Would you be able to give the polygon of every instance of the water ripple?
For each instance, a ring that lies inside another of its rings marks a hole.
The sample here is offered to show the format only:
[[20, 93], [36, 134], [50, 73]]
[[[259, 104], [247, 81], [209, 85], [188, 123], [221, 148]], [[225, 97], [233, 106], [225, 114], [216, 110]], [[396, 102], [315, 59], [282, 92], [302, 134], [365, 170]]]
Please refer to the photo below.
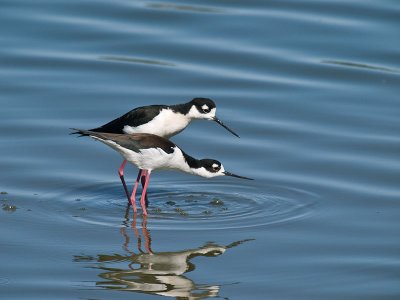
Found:
[[104, 60], [122, 62], [134, 63], [145, 64], [155, 65], [164, 66], [168, 66], [170, 67], [175, 66], [174, 64], [166, 62], [149, 59], [136, 58], [132, 57], [114, 56], [101, 56], [100, 59]]
[[170, 3], [149, 3], [151, 4], [146, 4], [146, 7], [154, 9], [159, 9], [172, 10], [188, 12], [195, 13], [224, 13], [227, 11], [220, 9], [219, 9], [212, 7], [199, 6], [189, 5], [181, 5]]
[[[229, 183], [212, 183], [188, 182], [184, 185], [174, 186], [165, 182], [152, 185], [149, 195], [150, 201], [149, 210], [149, 228], [153, 229], [172, 230], [170, 229], [183, 230], [225, 229], [256, 227], [270, 225], [285, 222], [303, 217], [311, 212], [316, 202], [317, 196], [306, 191], [282, 186], [264, 186], [264, 193], [260, 193], [259, 187], [236, 185]], [[122, 193], [122, 187], [116, 183], [78, 187], [58, 196], [67, 202], [68, 210], [73, 217], [82, 222], [110, 226], [120, 226], [126, 207], [126, 201]]]

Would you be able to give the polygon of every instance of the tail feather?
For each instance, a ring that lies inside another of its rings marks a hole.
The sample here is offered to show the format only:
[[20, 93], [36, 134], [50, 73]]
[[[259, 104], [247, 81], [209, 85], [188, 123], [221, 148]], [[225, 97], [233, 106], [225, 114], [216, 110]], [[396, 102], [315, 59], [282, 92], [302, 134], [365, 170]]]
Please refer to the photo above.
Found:
[[90, 135], [90, 131], [81, 129], [73, 128], [69, 128], [74, 131], [70, 133], [70, 135], [74, 135], [76, 134], [80, 135], [77, 137], [88, 136]]
[[107, 139], [107, 137], [103, 134], [105, 133], [98, 132], [94, 132], [90, 130], [79, 129], [75, 128], [70, 128], [70, 129], [75, 131], [70, 133], [71, 134], [79, 134], [79, 137], [86, 136], [92, 136], [97, 137], [103, 139]]
[[70, 134], [79, 134], [79, 137], [86, 136], [88, 136], [100, 139], [101, 140], [113, 140], [119, 137], [120, 136], [124, 136], [124, 134], [116, 134], [100, 132], [96, 132], [89, 130], [80, 129], [74, 128], [70, 128], [70, 129], [75, 131]]

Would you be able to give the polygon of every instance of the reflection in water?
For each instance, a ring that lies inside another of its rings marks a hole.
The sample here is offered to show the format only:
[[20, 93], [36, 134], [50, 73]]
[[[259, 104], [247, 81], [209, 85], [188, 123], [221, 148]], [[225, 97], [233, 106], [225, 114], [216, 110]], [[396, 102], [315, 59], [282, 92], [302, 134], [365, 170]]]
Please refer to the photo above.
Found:
[[[182, 274], [195, 270], [195, 265], [189, 261], [198, 256], [214, 257], [222, 254], [228, 249], [250, 240], [237, 241], [226, 246], [221, 246], [213, 243], [209, 243], [197, 248], [171, 252], [154, 252], [151, 247], [152, 242], [149, 230], [147, 228], [147, 217], [143, 216], [141, 224], [141, 232], [137, 227], [137, 217], [135, 213], [131, 226], [136, 243], [131, 243], [131, 238], [127, 230], [129, 227], [127, 218], [125, 226], [120, 231], [124, 239], [123, 248], [128, 254], [99, 254], [95, 257], [89, 256], [75, 256], [73, 261], [82, 262], [87, 261], [96, 263], [95, 267], [102, 271], [98, 276], [105, 280], [96, 282], [97, 286], [109, 289], [113, 289], [127, 291], [132, 291], [178, 298], [199, 299], [214, 297], [218, 297], [220, 285], [215, 285], [197, 284], [192, 280]], [[132, 244], [136, 244], [136, 249], [132, 251]]]

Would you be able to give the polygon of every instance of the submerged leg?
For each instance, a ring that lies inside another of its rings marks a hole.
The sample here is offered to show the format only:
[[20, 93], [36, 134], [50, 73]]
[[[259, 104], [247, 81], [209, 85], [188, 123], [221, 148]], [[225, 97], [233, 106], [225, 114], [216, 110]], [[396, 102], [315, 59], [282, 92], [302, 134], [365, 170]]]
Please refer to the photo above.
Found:
[[120, 167], [118, 172], [122, 183], [127, 197], [128, 201], [130, 200], [129, 195], [129, 194], [124, 178], [124, 169], [127, 162], [127, 160], [124, 160]]
[[138, 187], [139, 181], [145, 171], [140, 169], [139, 170], [138, 175], [133, 189], [132, 193], [130, 197], [130, 202], [132, 205], [135, 213], [137, 212], [136, 201], [135, 199], [136, 193]]
[[150, 169], [149, 171], [148, 169], [147, 174], [145, 184], [143, 189], [141, 198], [140, 200], [141, 206], [143, 210], [143, 214], [146, 215], [147, 215], [147, 212], [145, 202], [145, 198], [148, 185], [151, 173]]

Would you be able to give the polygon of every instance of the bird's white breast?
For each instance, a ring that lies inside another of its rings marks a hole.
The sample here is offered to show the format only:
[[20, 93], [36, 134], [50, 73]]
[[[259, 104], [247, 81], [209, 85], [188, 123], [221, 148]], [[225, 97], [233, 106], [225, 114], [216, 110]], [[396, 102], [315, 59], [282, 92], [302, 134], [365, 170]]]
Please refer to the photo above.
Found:
[[190, 172], [190, 169], [186, 162], [181, 150], [175, 146], [172, 153], [166, 153], [163, 149], [159, 148], [155, 148], [141, 149], [140, 152], [136, 152], [118, 145], [116, 142], [109, 140], [105, 140], [92, 136], [91, 137], [104, 143], [119, 152], [126, 160], [135, 165], [140, 169], [149, 170], [167, 169], [180, 170], [186, 172]]
[[184, 115], [180, 113], [175, 112], [168, 108], [169, 109], [162, 109], [158, 115], [153, 119], [147, 123], [136, 127], [133, 127], [128, 125], [124, 126], [123, 131], [128, 134], [133, 133], [149, 133], [168, 138], [179, 133], [187, 127], [191, 120], [189, 116]]
[[138, 153], [129, 150], [127, 150], [134, 153], [128, 153], [125, 157], [127, 160], [137, 165], [141, 169], [151, 170], [164, 169], [168, 169], [183, 170], [186, 166], [185, 160], [180, 149], [174, 146], [174, 150], [171, 154], [166, 152], [160, 148], [155, 148], [143, 149]]

